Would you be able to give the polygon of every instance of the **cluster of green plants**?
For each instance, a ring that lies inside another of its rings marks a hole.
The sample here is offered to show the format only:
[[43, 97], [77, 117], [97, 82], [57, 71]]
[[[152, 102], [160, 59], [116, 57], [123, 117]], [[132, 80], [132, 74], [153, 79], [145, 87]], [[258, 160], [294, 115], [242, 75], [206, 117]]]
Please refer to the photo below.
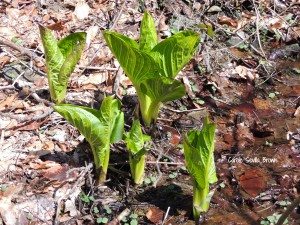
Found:
[[[85, 45], [86, 33], [82, 32], [74, 33], [58, 41], [54, 36], [51, 30], [40, 25], [40, 31], [45, 54], [51, 100], [55, 103], [54, 110], [62, 116], [71, 124], [76, 127], [89, 143], [93, 154], [97, 180], [99, 184], [105, 182], [109, 163], [111, 144], [124, 140], [129, 153], [129, 161], [132, 177], [135, 184], [141, 185], [144, 181], [146, 154], [151, 137], [143, 133], [141, 123], [138, 118], [133, 121], [131, 128], [128, 132], [124, 132], [124, 114], [121, 110], [121, 102], [111, 96], [105, 97], [99, 109], [92, 108], [64, 103], [69, 78], [81, 56]], [[185, 93], [184, 85], [179, 81], [175, 79], [180, 70], [189, 62], [199, 43], [199, 34], [192, 31], [182, 31], [158, 43], [154, 21], [149, 13], [145, 11], [141, 24], [139, 42], [123, 35], [112, 31], [104, 31], [103, 34], [107, 44], [134, 86], [139, 100], [139, 108], [143, 122], [147, 127], [156, 122], [161, 104], [183, 97]], [[200, 214], [208, 211], [211, 194], [209, 185], [217, 181], [213, 156], [214, 146], [215, 125], [206, 118], [202, 130], [192, 130], [187, 133], [184, 139], [184, 151], [186, 166], [193, 179], [194, 186], [193, 209], [195, 220], [199, 220]], [[98, 222], [103, 224], [103, 217]], [[85, 196], [86, 201], [92, 200]], [[176, 177], [175, 172], [171, 177]]]

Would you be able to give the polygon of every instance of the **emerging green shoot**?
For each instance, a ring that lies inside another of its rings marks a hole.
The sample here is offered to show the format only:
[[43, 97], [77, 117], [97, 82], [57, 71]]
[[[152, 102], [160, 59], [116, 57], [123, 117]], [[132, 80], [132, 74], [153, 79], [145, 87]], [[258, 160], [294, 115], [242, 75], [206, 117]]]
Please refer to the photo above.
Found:
[[70, 123], [78, 129], [82, 135], [84, 135], [86, 139], [89, 143], [93, 152], [94, 160], [98, 177], [98, 183], [103, 183], [106, 179], [107, 170], [109, 161], [110, 151], [110, 144], [114, 143], [121, 140], [122, 138], [124, 126], [124, 114], [120, 110], [120, 102], [112, 97], [110, 96], [104, 99], [101, 105], [100, 110], [92, 109], [87, 107], [77, 106], [66, 104], [62, 104], [54, 106], [54, 109], [66, 119]]
[[129, 151], [129, 160], [132, 177], [135, 183], [139, 185], [143, 183], [145, 166], [146, 151], [145, 146], [145, 142], [149, 141], [151, 140], [150, 136], [146, 135], [143, 134], [139, 120], [134, 120], [131, 129], [128, 133], [125, 134], [125, 140], [127, 148]]
[[182, 31], [158, 43], [154, 20], [148, 12], [145, 12], [142, 21], [140, 31], [140, 38], [139, 43], [130, 38], [118, 33], [111, 31], [104, 31], [103, 34], [108, 46], [135, 87], [139, 101], [141, 114], [144, 121], [148, 126], [157, 119], [160, 107], [163, 103], [181, 98], [185, 93], [184, 85], [175, 78], [181, 69], [188, 63], [195, 51], [199, 43], [199, 35], [192, 31]]
[[71, 74], [74, 70], [76, 65], [80, 58], [85, 45], [86, 36], [86, 32], [80, 32], [71, 34], [64, 38], [58, 41], [54, 36], [51, 30], [47, 28], [40, 25], [39, 27], [45, 54], [48, 80], [51, 98], [55, 103], [60, 103], [64, 100], [66, 93], [67, 88], [68, 80]]
[[216, 128], [215, 124], [209, 122], [209, 118], [206, 118], [203, 127], [201, 131], [193, 130], [188, 132], [185, 138], [184, 143], [184, 151], [186, 166], [189, 172], [193, 179], [193, 213], [195, 221], [199, 221], [200, 215], [205, 212], [209, 209], [210, 200], [212, 196], [209, 191], [209, 184], [215, 183], [217, 179], [213, 153], [214, 151], [215, 130]]

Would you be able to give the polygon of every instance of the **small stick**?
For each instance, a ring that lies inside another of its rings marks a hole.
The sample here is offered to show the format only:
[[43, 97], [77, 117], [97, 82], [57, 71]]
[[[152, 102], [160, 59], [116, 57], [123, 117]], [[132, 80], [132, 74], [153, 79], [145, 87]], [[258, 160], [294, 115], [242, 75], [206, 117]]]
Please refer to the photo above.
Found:
[[163, 220], [162, 223], [162, 225], [164, 225], [164, 223], [165, 223], [169, 213], [170, 209], [170, 207], [168, 207]]
[[123, 210], [117, 217], [118, 218], [113, 219], [112, 221], [107, 224], [108, 225], [116, 225], [120, 223], [120, 221], [121, 221], [127, 216], [130, 214], [130, 209], [127, 208]]
[[293, 202], [292, 204], [288, 206], [286, 210], [281, 216], [278, 220], [276, 224], [277, 225], [282, 225], [289, 215], [291, 214], [295, 207], [297, 207], [300, 203], [300, 196], [298, 196]]
[[31, 51], [21, 46], [17, 45], [14, 43], [2, 37], [0, 37], [0, 44], [6, 45], [7, 46], [20, 52], [21, 54], [26, 55], [33, 59], [34, 61], [38, 62], [42, 61], [40, 57], [38, 55]]
[[205, 107], [198, 108], [186, 110], [177, 110], [164, 106], [163, 105], [163, 109], [169, 110], [169, 111], [177, 113], [187, 113], [192, 112], [205, 110]]
[[116, 16], [112, 25], [110, 28], [110, 30], [113, 30], [117, 24], [117, 23], [119, 19], [122, 14], [126, 1], [127, 0], [124, 0], [123, 4], [122, 5], [120, 10], [119, 11], [118, 15]]
[[15, 89], [15, 86], [14, 86], [17, 81], [25, 72], [23, 71], [22, 73], [18, 75], [18, 76], [13, 82], [11, 85], [4, 86], [0, 86], [0, 90], [13, 89]]
[[113, 93], [117, 95], [118, 95], [118, 92], [117, 92], [119, 88], [120, 84], [121, 74], [122, 76], [123, 71], [121, 67], [119, 67], [117, 74], [116, 74], [114, 83], [113, 88]]
[[259, 29], [260, 29], [259, 27], [260, 15], [258, 10], [255, 4], [255, 1], [253, 0], [253, 5], [255, 10], [256, 16], [256, 33], [258, 41], [259, 46], [263, 57], [266, 59], [266, 55], [262, 47], [262, 44], [261, 43]]
[[[181, 162], [175, 163], [177, 162], [164, 162], [150, 161], [146, 161], [146, 164], [156, 164], [169, 165], [180, 166], [185, 164], [183, 163], [179, 163]], [[129, 163], [127, 160], [126, 162], [114, 163], [110, 163], [109, 166], [124, 165], [129, 164]]]
[[185, 164], [183, 163], [179, 163], [181, 162], [175, 163], [177, 162], [163, 162], [151, 161], [147, 161], [146, 164], [158, 164], [169, 165], [180, 166]]

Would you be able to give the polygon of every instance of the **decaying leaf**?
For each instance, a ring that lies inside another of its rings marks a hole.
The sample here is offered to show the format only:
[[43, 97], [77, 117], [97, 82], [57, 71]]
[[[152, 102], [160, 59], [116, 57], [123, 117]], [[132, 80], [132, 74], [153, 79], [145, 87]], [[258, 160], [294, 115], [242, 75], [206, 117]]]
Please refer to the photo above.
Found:
[[264, 172], [262, 170], [258, 169], [250, 169], [246, 171], [245, 172], [245, 173], [239, 177], [239, 183], [244, 190], [253, 197], [255, 197], [265, 189], [267, 184], [266, 180], [266, 176]]
[[222, 16], [218, 18], [218, 20], [221, 25], [225, 24], [229, 26], [235, 27], [239, 26], [238, 25], [237, 21], [236, 21], [229, 17], [225, 16]]
[[153, 223], [155, 224], [159, 224], [163, 219], [164, 213], [165, 212], [160, 209], [156, 207], [151, 207], [146, 214], [147, 219]]

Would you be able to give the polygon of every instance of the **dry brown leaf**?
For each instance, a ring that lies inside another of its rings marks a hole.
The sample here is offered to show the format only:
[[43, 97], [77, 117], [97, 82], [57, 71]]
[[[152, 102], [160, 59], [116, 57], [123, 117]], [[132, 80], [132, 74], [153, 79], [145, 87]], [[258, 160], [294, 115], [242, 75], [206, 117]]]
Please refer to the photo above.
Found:
[[48, 28], [54, 31], [63, 31], [65, 29], [64, 24], [64, 22], [63, 21], [59, 21], [55, 23], [47, 26], [47, 28]]
[[268, 110], [272, 108], [271, 102], [268, 100], [261, 99], [257, 98], [254, 98], [253, 101], [255, 108], [259, 110]]
[[165, 212], [160, 209], [156, 207], [151, 207], [146, 214], [147, 219], [153, 223], [155, 224], [159, 224], [163, 219], [164, 213]]
[[18, 126], [15, 130], [22, 131], [30, 131], [39, 129], [41, 125], [44, 122], [31, 121], [30, 123], [26, 123], [23, 125]]
[[55, 164], [49, 168], [46, 169], [41, 172], [42, 176], [50, 180], [54, 180], [63, 181], [67, 179], [68, 177], [68, 173], [69, 167], [66, 165], [62, 165], [55, 163], [57, 164]]
[[34, 162], [29, 162], [29, 164], [30, 168], [38, 170], [51, 168], [52, 167], [57, 167], [61, 165], [57, 163], [52, 161], [46, 161], [38, 160]]
[[11, 57], [8, 56], [1, 53], [0, 56], [0, 68], [4, 68], [3, 67], [10, 62]]
[[91, 84], [98, 85], [104, 82], [108, 79], [108, 73], [106, 72], [101, 72], [97, 73], [94, 73], [88, 76], [89, 77], [81, 82], [80, 81], [77, 83], [84, 85]]
[[219, 24], [223, 25], [224, 24], [225, 24], [232, 27], [237, 27], [238, 25], [237, 21], [236, 21], [229, 17], [225, 16], [222, 16], [218, 18]]
[[239, 183], [244, 190], [253, 197], [257, 196], [260, 193], [266, 188], [267, 184], [266, 174], [261, 170], [259, 169], [248, 169], [244, 174], [239, 177]]
[[55, 146], [54, 147], [54, 143], [51, 141], [46, 141], [42, 143], [44, 144], [43, 145], [42, 149], [45, 150], [49, 151], [53, 151]]
[[17, 94], [14, 94], [8, 97], [4, 100], [0, 102], [0, 111], [4, 110], [11, 107], [14, 103], [15, 98], [16, 100]]
[[162, 125], [162, 128], [164, 132], [169, 132], [171, 136], [170, 139], [170, 143], [175, 146], [176, 146], [180, 143], [181, 137], [181, 136], [177, 129], [174, 128], [170, 126], [166, 125]]
[[247, 68], [247, 67], [240, 65], [236, 67], [235, 68], [232, 72], [238, 74], [241, 78], [245, 79], [254, 80], [259, 77], [256, 71], [257, 70]]
[[236, 139], [238, 143], [238, 148], [241, 149], [245, 149], [245, 147], [253, 145], [254, 141], [254, 137], [249, 127], [244, 125], [244, 123], [241, 123], [237, 125]]

